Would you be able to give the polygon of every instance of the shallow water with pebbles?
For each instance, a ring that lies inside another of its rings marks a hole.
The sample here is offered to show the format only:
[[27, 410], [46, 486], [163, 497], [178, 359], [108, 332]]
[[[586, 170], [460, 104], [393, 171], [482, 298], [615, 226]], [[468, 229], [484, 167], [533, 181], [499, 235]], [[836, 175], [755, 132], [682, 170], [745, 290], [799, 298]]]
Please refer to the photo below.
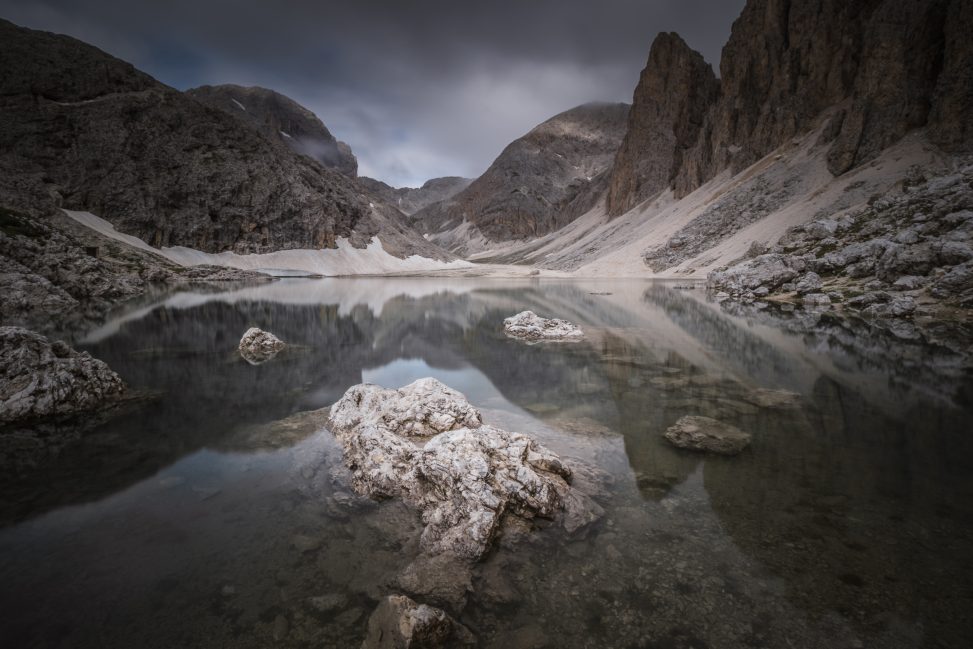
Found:
[[[439, 603], [476, 635], [482, 647], [962, 647], [973, 632], [967, 613], [973, 600], [973, 397], [970, 370], [947, 350], [896, 338], [812, 311], [780, 312], [712, 302], [703, 292], [643, 281], [289, 279], [204, 293], [183, 292], [120, 314], [91, 331], [67, 333], [72, 343], [107, 362], [129, 385], [159, 395], [113, 417], [1, 433], [3, 471], [0, 477], [0, 637], [16, 647], [356, 647], [364, 638], [368, 617], [382, 596], [404, 591], [402, 574], [419, 552], [418, 512], [398, 500], [374, 502], [354, 494], [324, 410], [357, 382], [396, 388], [428, 375], [465, 394], [489, 425], [530, 434], [557, 454], [590, 462], [613, 479], [594, 496], [606, 513], [597, 524], [573, 536], [546, 522], [508, 527], [469, 576], [441, 575], [445, 586], [466, 596]], [[751, 445], [735, 457], [710, 456], [674, 448], [661, 435], [686, 415], [711, 417], [751, 433]], [[573, 345], [526, 345], [503, 334], [503, 318], [526, 310], [580, 324], [586, 339]], [[271, 332], [289, 344], [276, 357], [255, 367], [239, 357], [235, 346], [251, 325]]]

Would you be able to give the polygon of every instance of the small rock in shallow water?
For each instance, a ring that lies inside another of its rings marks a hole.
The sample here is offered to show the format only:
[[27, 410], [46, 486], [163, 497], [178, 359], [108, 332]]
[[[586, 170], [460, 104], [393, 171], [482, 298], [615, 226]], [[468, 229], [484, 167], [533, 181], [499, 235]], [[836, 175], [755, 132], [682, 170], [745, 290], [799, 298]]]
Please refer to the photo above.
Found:
[[736, 455], [750, 444], [751, 435], [731, 425], [704, 416], [684, 416], [665, 432], [664, 437], [675, 446], [688, 450], [701, 451], [727, 455]]
[[574, 341], [582, 339], [584, 335], [581, 328], [567, 321], [559, 319], [545, 319], [530, 311], [525, 311], [504, 320], [504, 330], [507, 335], [533, 342], [550, 341]]
[[286, 344], [272, 334], [255, 327], [252, 327], [246, 331], [240, 341], [238, 348], [242, 357], [250, 363], [256, 365], [267, 361], [274, 357]]
[[348, 599], [344, 594], [337, 593], [312, 597], [307, 600], [307, 605], [314, 611], [321, 613], [327, 613], [344, 609], [348, 603]]
[[445, 649], [449, 647], [469, 646], [473, 644], [473, 638], [471, 633], [442, 610], [425, 604], [418, 604], [408, 597], [401, 595], [392, 595], [383, 599], [369, 618], [367, 634], [361, 649]]

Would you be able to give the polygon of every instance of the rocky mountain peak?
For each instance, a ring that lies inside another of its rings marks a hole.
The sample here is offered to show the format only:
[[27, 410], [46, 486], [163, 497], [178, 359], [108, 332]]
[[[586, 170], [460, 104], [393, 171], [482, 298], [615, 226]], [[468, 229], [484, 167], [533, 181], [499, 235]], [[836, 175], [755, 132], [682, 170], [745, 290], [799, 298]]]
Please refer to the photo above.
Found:
[[614, 162], [607, 197], [607, 208], [610, 215], [616, 216], [669, 186], [681, 168], [683, 151], [694, 144], [707, 112], [719, 96], [719, 84], [711, 67], [698, 52], [694, 51], [675, 33], [660, 33], [652, 44], [647, 64], [641, 74], [628, 118], [628, 129]]
[[272, 90], [260, 87], [246, 87], [230, 84], [213, 86], [204, 86], [186, 91], [189, 95], [202, 102], [227, 113], [255, 128], [268, 137], [282, 141], [292, 149], [350, 177], [357, 176], [357, 160], [348, 145], [336, 139], [317, 115], [287, 96]]
[[417, 228], [434, 234], [469, 222], [490, 240], [521, 239], [544, 235], [569, 223], [592, 207], [604, 189], [605, 173], [610, 167], [625, 132], [629, 104], [589, 103], [574, 108], [550, 118], [507, 146], [485, 173], [451, 199], [430, 206], [416, 213]]

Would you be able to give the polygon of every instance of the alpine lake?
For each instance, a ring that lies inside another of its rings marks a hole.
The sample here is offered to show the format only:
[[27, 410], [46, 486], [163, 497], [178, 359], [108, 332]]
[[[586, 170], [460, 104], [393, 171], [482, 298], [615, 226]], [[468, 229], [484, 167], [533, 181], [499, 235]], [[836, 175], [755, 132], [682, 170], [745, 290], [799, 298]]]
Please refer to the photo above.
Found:
[[[612, 479], [596, 499], [605, 515], [574, 535], [543, 520], [500, 537], [475, 568], [464, 607], [445, 608], [487, 648], [967, 647], [973, 638], [973, 374], [950, 350], [812, 309], [717, 301], [700, 288], [662, 281], [464, 278], [286, 279], [254, 285], [228, 285], [159, 295], [113, 313], [105, 322], [61, 337], [107, 363], [141, 397], [108, 414], [4, 434], [0, 483], [0, 645], [10, 648], [359, 647], [378, 599], [400, 591], [395, 579], [419, 552], [420, 514], [399, 500], [370, 501], [342, 482], [342, 454], [321, 413], [354, 384], [368, 382], [394, 388], [431, 376], [466, 395], [488, 424], [529, 434], [555, 453], [591, 464]], [[676, 449], [661, 435], [683, 415], [709, 416], [752, 433], [750, 448], [731, 458]], [[586, 335], [581, 342], [529, 344], [504, 336], [502, 319], [524, 310], [580, 324]], [[236, 343], [251, 325], [270, 331], [289, 345], [275, 357], [255, 366], [239, 356]]]

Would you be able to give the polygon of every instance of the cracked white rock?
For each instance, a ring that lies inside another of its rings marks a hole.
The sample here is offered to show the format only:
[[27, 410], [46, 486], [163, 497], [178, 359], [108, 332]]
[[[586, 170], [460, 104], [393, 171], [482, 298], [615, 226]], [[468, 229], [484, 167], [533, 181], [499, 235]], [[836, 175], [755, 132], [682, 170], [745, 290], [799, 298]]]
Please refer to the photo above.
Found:
[[87, 352], [78, 352], [61, 341], [50, 342], [47, 338], [24, 328], [6, 326], [0, 328], [0, 423], [76, 414], [94, 410], [119, 397], [125, 389], [122, 379], [103, 362], [90, 356]]
[[397, 390], [367, 384], [354, 386], [330, 409], [330, 428], [343, 447], [346, 462], [353, 472], [353, 486], [358, 492], [374, 497], [401, 497], [421, 511], [425, 527], [420, 541], [424, 552], [447, 553], [467, 559], [477, 559], [486, 552], [506, 513], [528, 519], [535, 517], [558, 518], [569, 533], [597, 519], [602, 513], [599, 506], [569, 485], [571, 471], [559, 458], [527, 435], [482, 425], [481, 415], [461, 394], [428, 377]]
[[575, 341], [583, 338], [584, 334], [581, 328], [565, 320], [543, 318], [531, 311], [524, 311], [514, 316], [509, 317], [504, 320], [504, 330], [507, 335], [530, 341]]
[[285, 343], [272, 334], [255, 327], [250, 327], [241, 338], [238, 348], [243, 358], [252, 364], [256, 365], [271, 359], [284, 347]]

